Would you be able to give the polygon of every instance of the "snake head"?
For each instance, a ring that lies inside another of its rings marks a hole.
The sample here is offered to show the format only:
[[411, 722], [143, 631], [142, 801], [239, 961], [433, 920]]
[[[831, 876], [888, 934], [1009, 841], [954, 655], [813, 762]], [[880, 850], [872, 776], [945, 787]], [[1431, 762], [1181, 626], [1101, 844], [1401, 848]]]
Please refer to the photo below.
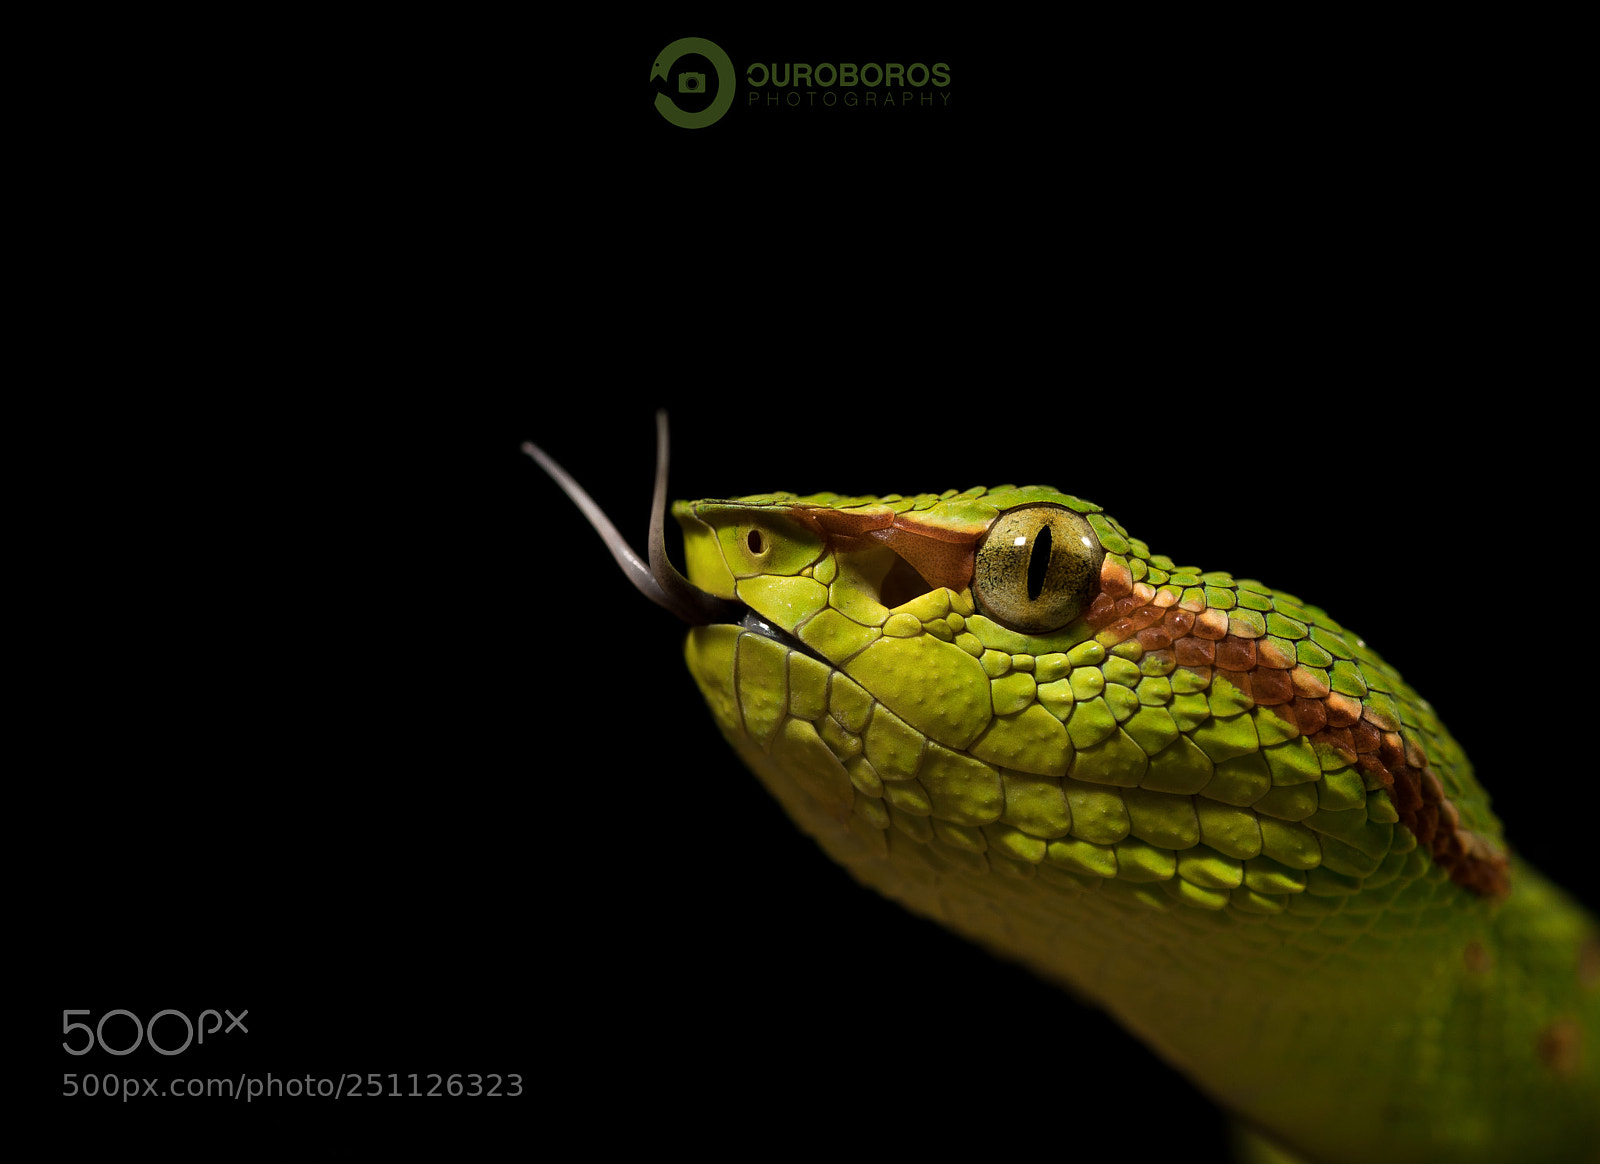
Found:
[[[835, 672], [834, 689], [863, 691], [892, 714], [880, 721], [902, 723], [916, 738], [1020, 772], [1061, 776], [1074, 752], [1054, 697], [1074, 698], [1061, 681], [1039, 696], [1033, 661], [1044, 658], [1045, 679], [1063, 679], [1068, 651], [1101, 653], [1089, 615], [1102, 597], [1105, 553], [1097, 521], [1109, 536], [1116, 532], [1093, 505], [1046, 487], [1004, 487], [910, 496], [858, 497], [776, 494], [675, 504], [673, 512], [683, 527], [689, 576], [697, 587], [749, 609], [742, 629], [760, 633], [786, 650], [808, 656]], [[745, 654], [753, 667], [759, 644], [702, 637], [689, 663], [705, 688], [724, 672], [737, 675]]]
[[[903, 812], [967, 828], [997, 829], [1030, 864], [1043, 861], [1107, 883], [1162, 884], [1159, 893], [1200, 908], [1279, 912], [1290, 894], [1339, 897], [1372, 879], [1416, 875], [1408, 855], [1419, 842], [1461, 887], [1491, 898], [1505, 894], [1507, 863], [1487, 800], [1455, 742], [1390, 667], [1316, 607], [1222, 572], [1202, 572], [1153, 553], [1095, 505], [1041, 485], [871, 497], [777, 493], [675, 504], [673, 512], [684, 531], [687, 578], [668, 563], [663, 542], [667, 448], [665, 418], [658, 416], [658, 464], [647, 567], [573, 481], [536, 449], [527, 447], [584, 510], [640, 590], [693, 626], [686, 650], [689, 666], [728, 739], [778, 789], [798, 781], [830, 820], [854, 813], [880, 832], [891, 824], [879, 809], [900, 794]], [[1001, 787], [1014, 778], [1020, 800], [1013, 807]]]

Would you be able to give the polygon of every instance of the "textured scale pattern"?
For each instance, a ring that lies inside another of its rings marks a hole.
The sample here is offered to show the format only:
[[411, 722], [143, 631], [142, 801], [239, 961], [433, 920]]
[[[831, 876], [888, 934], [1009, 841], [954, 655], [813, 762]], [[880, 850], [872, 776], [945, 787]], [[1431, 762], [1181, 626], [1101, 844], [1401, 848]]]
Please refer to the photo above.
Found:
[[[1565, 1160], [1600, 1132], [1600, 1071], [1581, 1041], [1600, 1024], [1600, 948], [1589, 920], [1533, 870], [1508, 858], [1500, 827], [1462, 752], [1420, 697], [1374, 652], [1320, 609], [1253, 581], [1181, 566], [1147, 548], [1092, 504], [1041, 486], [878, 498], [783, 494], [676, 504], [692, 583], [750, 607], [774, 632], [727, 624], [692, 629], [686, 659], [724, 735], [799, 824], [864, 883], [1097, 1001], [1221, 1102], [1314, 1160], [1504, 1160], [1513, 1133], [1519, 1160]], [[973, 544], [1003, 510], [1042, 502], [1084, 513], [1105, 553], [1094, 594], [1081, 616], [1054, 633], [1024, 636], [979, 613], [969, 587]]]
[[[838, 564], [824, 557], [780, 581], [764, 574], [738, 584], [738, 596], [765, 614], [778, 593], [788, 611], [811, 611], [789, 630], [845, 670], [828, 682], [829, 668], [753, 635], [737, 651], [740, 673], [768, 679], [740, 685], [741, 722], [763, 748], [804, 747], [832, 782], [834, 800], [880, 833], [893, 829], [963, 866], [1027, 876], [1040, 869], [1115, 888], [1150, 903], [1277, 913], [1297, 894], [1332, 900], [1423, 871], [1418, 841], [1464, 882], [1493, 893], [1504, 888], [1498, 829], [1459, 749], [1429, 709], [1379, 657], [1320, 610], [1252, 581], [1173, 565], [1086, 502], [1065, 498], [1091, 522], [1105, 550], [1100, 593], [1081, 622], [1054, 636], [1023, 636], [975, 613], [970, 595], [938, 587], [892, 610], [861, 597], [829, 602]], [[942, 502], [1015, 504], [1033, 492], [1009, 489], [911, 498], [756, 497], [734, 504], [928, 512]], [[940, 682], [903, 687], [876, 681], [895, 671], [939, 675]]]

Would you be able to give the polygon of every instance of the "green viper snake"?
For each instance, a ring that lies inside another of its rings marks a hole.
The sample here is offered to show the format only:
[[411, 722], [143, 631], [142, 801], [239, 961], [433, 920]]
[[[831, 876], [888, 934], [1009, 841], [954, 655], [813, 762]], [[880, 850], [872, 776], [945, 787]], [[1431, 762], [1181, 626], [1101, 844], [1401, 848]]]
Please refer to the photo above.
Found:
[[667, 442], [662, 420], [648, 563], [635, 554], [578, 485], [538, 448], [524, 446], [581, 506], [639, 590], [690, 624], [684, 658], [723, 735], [798, 825], [860, 882], [1102, 1007], [1248, 1129], [1240, 1149], [1258, 1161], [1600, 1161], [1600, 935], [1585, 910], [1516, 855], [1462, 751], [1431, 709], [1367, 643], [1311, 602], [1226, 573], [1189, 567], [1154, 552], [1097, 505], [1040, 485], [876, 497], [774, 494], [673, 504], [684, 538], [687, 578], [670, 566], [663, 544]]

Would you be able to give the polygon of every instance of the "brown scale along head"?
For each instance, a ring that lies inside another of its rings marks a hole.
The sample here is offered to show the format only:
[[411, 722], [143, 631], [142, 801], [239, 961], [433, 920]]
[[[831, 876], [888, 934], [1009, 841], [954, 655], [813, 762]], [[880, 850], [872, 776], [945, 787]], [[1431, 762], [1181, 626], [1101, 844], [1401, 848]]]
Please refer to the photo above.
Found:
[[[1139, 553], [1144, 548], [1099, 514], [1090, 520], [1112, 528], [1101, 540], [1128, 551], [1105, 556], [1098, 589], [1084, 618], [1107, 648], [1132, 638], [1145, 654], [1160, 653], [1207, 685], [1220, 674], [1255, 706], [1269, 708], [1294, 732], [1332, 753], [1387, 791], [1400, 821], [1457, 885], [1484, 897], [1500, 897], [1509, 891], [1508, 858], [1496, 842], [1466, 826], [1428, 754], [1428, 746], [1411, 720], [1422, 716], [1426, 706], [1382, 660], [1320, 610], [1250, 582], [1237, 583], [1227, 575], [1174, 568], [1168, 559]], [[1472, 778], [1456, 748], [1454, 760], [1468, 783]], [[1181, 599], [1170, 602], [1174, 585], [1181, 587]]]

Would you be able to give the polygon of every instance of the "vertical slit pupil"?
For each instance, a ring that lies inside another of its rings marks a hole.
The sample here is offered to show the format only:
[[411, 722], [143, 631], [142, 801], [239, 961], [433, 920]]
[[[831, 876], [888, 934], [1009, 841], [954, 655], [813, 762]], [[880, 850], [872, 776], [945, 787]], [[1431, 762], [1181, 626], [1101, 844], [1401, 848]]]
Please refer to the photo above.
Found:
[[1028, 569], [1027, 591], [1029, 602], [1037, 600], [1042, 590], [1050, 561], [1052, 546], [1052, 534], [1050, 525], [1044, 524], [1037, 534], [1032, 547]]

